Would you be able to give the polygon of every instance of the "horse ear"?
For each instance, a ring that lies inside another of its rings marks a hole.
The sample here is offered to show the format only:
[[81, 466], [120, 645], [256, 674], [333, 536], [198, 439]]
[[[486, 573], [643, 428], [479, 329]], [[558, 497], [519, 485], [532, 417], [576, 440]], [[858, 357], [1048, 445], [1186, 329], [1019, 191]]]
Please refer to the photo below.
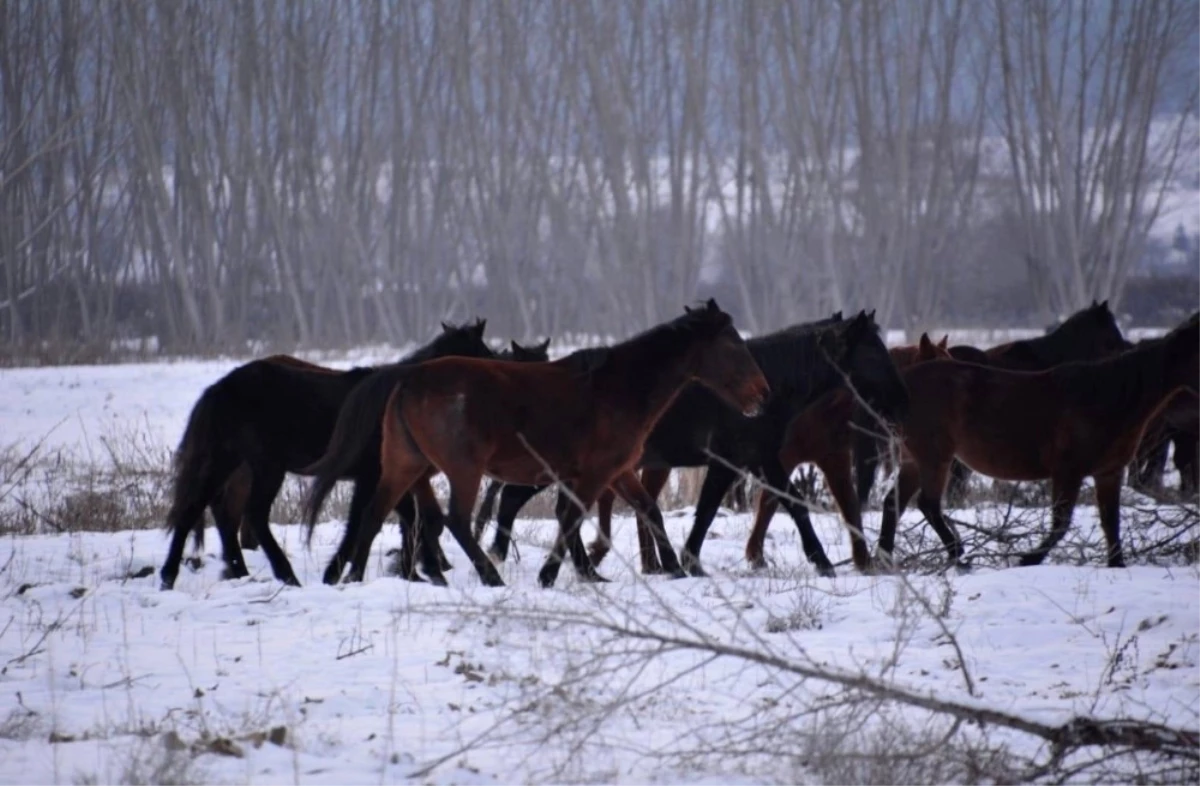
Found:
[[514, 353], [518, 353], [521, 349], [518, 344], [515, 340], [510, 340], [511, 349]]
[[947, 350], [948, 346], [948, 334], [944, 334], [943, 338], [937, 343], [937, 348], [943, 350]]
[[486, 327], [487, 319], [477, 319], [475, 327], [474, 325], [474, 330], [478, 337], [482, 337], [484, 333]]
[[452, 326], [445, 321], [441, 321], [440, 324], [444, 332], [448, 332], [452, 330]]
[[840, 309], [832, 315], [832, 321], [843, 321], [843, 313]]
[[920, 337], [919, 342], [919, 352], [922, 354], [933, 354], [935, 351], [933, 344], [927, 333], [923, 332]]
[[867, 313], [867, 318], [873, 323], [875, 320], [876, 310], [872, 309], [871, 311]]
[[547, 352], [550, 344], [551, 339], [549, 337], [538, 346], [539, 351], [543, 352]]
[[716, 301], [715, 298], [709, 298], [705, 305], [708, 312], [712, 313], [716, 313], [721, 310]]
[[1100, 305], [1103, 309], [1108, 310], [1109, 310], [1109, 303], [1108, 299], [1106, 299], [1100, 303]]

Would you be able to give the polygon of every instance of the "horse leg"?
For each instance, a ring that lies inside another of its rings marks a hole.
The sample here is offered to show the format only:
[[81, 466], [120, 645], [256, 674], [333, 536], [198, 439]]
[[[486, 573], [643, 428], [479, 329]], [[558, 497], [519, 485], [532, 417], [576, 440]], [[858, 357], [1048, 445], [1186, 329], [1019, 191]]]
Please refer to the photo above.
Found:
[[767, 568], [764, 553], [766, 532], [771, 521], [779, 506], [779, 498], [770, 489], [763, 489], [758, 500], [755, 522], [745, 547], [745, 557], [753, 569], [759, 570]]
[[881, 452], [886, 444], [872, 434], [856, 430], [853, 442], [854, 468], [857, 495], [860, 511], [867, 508], [874, 483]]
[[[671, 571], [663, 569], [668, 559], [661, 560], [656, 550], [656, 544], [661, 551], [662, 541], [658, 540], [652, 530], [652, 525], [641, 515], [635, 516], [642, 573], [647, 576]], [[640, 484], [652, 502], [651, 510], [657, 517], [659, 527], [665, 533], [661, 512], [657, 505], [657, 501], [669, 480], [671, 468], [642, 468]], [[670, 553], [669, 562], [677, 565], [673, 549], [669, 549]], [[627, 499], [632, 508], [635, 504]], [[636, 514], [639, 509], [634, 507]]]
[[[482, 476], [482, 470], [469, 465], [461, 468], [449, 468], [445, 473], [450, 484], [450, 504], [445, 526], [468, 556], [481, 580], [485, 586], [499, 587], [505, 585], [495, 565], [487, 556], [472, 535], [471, 526], [471, 516]], [[423, 544], [426, 563], [431, 560], [432, 541]], [[433, 535], [428, 528], [423, 527], [426, 539]]]
[[1019, 566], [1029, 566], [1041, 564], [1049, 552], [1062, 538], [1068, 530], [1083, 478], [1075, 473], [1060, 475], [1052, 479], [1052, 524], [1051, 531], [1035, 549], [1019, 557]]
[[[436, 555], [440, 569], [444, 571], [453, 569], [440, 544], [440, 538], [445, 526], [444, 517], [435, 495], [430, 499], [417, 500], [414, 490], [402, 496], [395, 509], [400, 522], [402, 539], [400, 569], [407, 572], [410, 576], [415, 576], [415, 557], [422, 532], [430, 531], [435, 539], [430, 544]], [[435, 473], [430, 472], [426, 480], [431, 479]], [[420, 483], [416, 488], [422, 488]]]
[[1185, 498], [1194, 498], [1200, 488], [1200, 440], [1190, 434], [1178, 433], [1173, 439], [1174, 451], [1173, 462], [1180, 474], [1180, 494]]
[[253, 474], [249, 464], [243, 463], [224, 486], [221, 493], [225, 500], [226, 507], [234, 516], [234, 529], [240, 540], [240, 549], [257, 550], [261, 545], [251, 523], [244, 514], [245, 509], [253, 481]]
[[[171, 590], [176, 581], [188, 537], [201, 522], [204, 510], [218, 493], [237, 466], [237, 461], [231, 457], [218, 455], [211, 457], [207, 473], [202, 471], [199, 478], [176, 478], [175, 500], [168, 514], [168, 528], [172, 535], [167, 556], [160, 571], [160, 590]], [[194, 494], [179, 488], [180, 484], [191, 484], [198, 489]]]
[[839, 508], [850, 535], [852, 556], [855, 566], [861, 573], [870, 574], [874, 569], [867, 542], [863, 531], [861, 509], [853, 480], [852, 457], [849, 448], [837, 444], [825, 455], [818, 457], [814, 461], [825, 477], [826, 484]]
[[[214, 519], [222, 545], [222, 559], [225, 566], [222, 579], [234, 579], [246, 577], [249, 573], [244, 561], [244, 556], [238, 542], [239, 524], [245, 531], [248, 520], [244, 515], [244, 499], [237, 505], [232, 504], [229, 496], [230, 484], [226, 484], [225, 488], [214, 498], [209, 507]], [[257, 549], [257, 538], [255, 544]]]
[[556, 516], [559, 522], [559, 531], [554, 544], [538, 575], [539, 584], [544, 588], [551, 588], [555, 583], [564, 557], [569, 548], [577, 575], [582, 581], [595, 582], [607, 581], [596, 572], [579, 534], [580, 525], [586, 510], [599, 494], [595, 490], [583, 489], [592, 492], [587, 496], [580, 496], [580, 487], [572, 488], [560, 485], [556, 505]]
[[798, 490], [789, 482], [786, 469], [776, 460], [769, 460], [763, 465], [764, 479], [769, 488], [786, 489], [787, 495], [780, 497], [780, 501], [794, 520], [800, 536], [803, 550], [809, 562], [814, 565], [819, 575], [826, 577], [835, 577], [835, 570], [814, 530], [808, 508], [804, 503], [799, 500]]
[[1152, 494], [1162, 489], [1162, 477], [1165, 470], [1170, 445], [1165, 430], [1161, 428], [1147, 428], [1137, 448], [1131, 472], [1131, 486], [1140, 492]]
[[357, 542], [362, 519], [365, 509], [378, 482], [376, 477], [369, 481], [360, 477], [354, 481], [352, 496], [342, 538], [335, 553], [323, 574], [323, 583], [327, 585], [336, 585], [341, 578], [346, 565], [351, 562]]
[[738, 472], [728, 466], [723, 462], [714, 461], [709, 463], [697, 504], [693, 525], [685, 544], [681, 557], [682, 567], [693, 577], [703, 577], [707, 575], [700, 564], [700, 552], [708, 530], [718, 509], [720, 503], [729, 487], [738, 478]]
[[288, 586], [301, 586], [286, 555], [275, 539], [270, 529], [269, 520], [271, 507], [281, 487], [286, 474], [282, 468], [259, 466], [253, 468], [253, 477], [245, 513], [258, 538], [261, 547], [270, 562], [275, 577]]
[[877, 549], [877, 561], [891, 565], [894, 546], [897, 523], [905, 508], [919, 487], [920, 474], [918, 466], [911, 462], [902, 462], [895, 485], [884, 500], [880, 533]]
[[500, 495], [499, 507], [496, 518], [497, 530], [488, 554], [498, 561], [506, 562], [512, 538], [512, 529], [517, 515], [524, 506], [547, 486], [524, 486], [504, 485]]
[[1120, 490], [1122, 478], [1122, 471], [1095, 476], [1096, 496], [1101, 526], [1107, 542], [1107, 566], [1114, 568], [1124, 568], [1125, 564], [1120, 536]]
[[[615, 494], [611, 489], [604, 489], [598, 497], [597, 502], [597, 534], [589, 547], [589, 555], [593, 565], [599, 565], [611, 550], [612, 516]], [[640, 523], [638, 533], [640, 542], [641, 534]]]
[[949, 504], [955, 507], [961, 506], [965, 501], [969, 481], [972, 471], [963, 463], [956, 459], [951, 462], [949, 477], [949, 483], [944, 492]]
[[922, 466], [919, 475], [919, 492], [917, 502], [918, 507], [947, 549], [949, 565], [962, 569], [963, 548], [961, 539], [953, 526], [945, 519], [941, 503], [941, 494], [947, 483], [947, 478], [951, 471], [952, 464], [948, 461], [932, 466]]
[[487, 524], [492, 518], [497, 498], [505, 484], [495, 479], [490, 479], [485, 491], [484, 496], [474, 520], [473, 536], [478, 541], [482, 536], [483, 531]]
[[644, 526], [657, 547], [659, 558], [648, 564], [647, 554], [653, 555], [653, 550], [642, 547], [642, 565], [643, 573], [667, 572], [677, 579], [685, 576], [665, 531], [665, 525], [662, 514], [656, 503], [657, 492], [665, 485], [665, 477], [669, 476], [669, 470], [659, 470], [656, 474], [643, 471], [643, 477], [649, 477], [655, 487], [654, 492], [644, 486], [633, 471], [624, 472], [612, 481], [611, 488], [630, 505], [638, 519], [639, 529]]

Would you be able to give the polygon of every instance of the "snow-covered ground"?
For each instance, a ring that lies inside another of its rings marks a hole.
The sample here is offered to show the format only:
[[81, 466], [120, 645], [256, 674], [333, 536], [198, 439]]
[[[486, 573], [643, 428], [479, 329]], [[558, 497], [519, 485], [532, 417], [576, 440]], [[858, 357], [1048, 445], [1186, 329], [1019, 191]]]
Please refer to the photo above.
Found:
[[[440, 589], [383, 576], [383, 553], [399, 541], [394, 526], [383, 531], [365, 584], [329, 588], [319, 576], [341, 533], [337, 521], [321, 524], [308, 551], [299, 526], [274, 525], [304, 587], [282, 589], [259, 552], [249, 552], [250, 579], [221, 582], [213, 537], [202, 569], [182, 574], [174, 592], [159, 592], [157, 575], [167, 545], [161, 530], [4, 537], [0, 552], [0, 783], [145, 782], [737, 782], [867, 779], [860, 770], [828, 770], [818, 752], [896, 745], [900, 732], [945, 722], [897, 705], [877, 706], [856, 724], [839, 689], [781, 667], [785, 663], [870, 675], [887, 684], [1057, 724], [1075, 715], [1148, 719], [1194, 730], [1200, 729], [1200, 574], [1194, 564], [1139, 558], [1140, 548], [1168, 534], [1178, 509], [1157, 508], [1132, 495], [1122, 513], [1131, 569], [1102, 569], [1095, 508], [1081, 505], [1071, 533], [1042, 568], [1017, 568], [977, 535], [1016, 515], [1025, 522], [1014, 552], [1044, 533], [1045, 512], [983, 507], [950, 515], [967, 525], [980, 567], [967, 576], [919, 570], [900, 576], [862, 577], [843, 564], [836, 580], [818, 579], [803, 560], [792, 522], [777, 516], [767, 545], [772, 571], [749, 573], [741, 556], [751, 518], [729, 514], [717, 519], [703, 556], [713, 578], [674, 581], [637, 576], [633, 521], [618, 518], [615, 553], [600, 568], [612, 584], [580, 585], [566, 566], [555, 589], [539, 589], [535, 576], [556, 526], [551, 521], [517, 521], [521, 561], [504, 566], [505, 589], [482, 588], [461, 551], [447, 538], [451, 587]], [[0, 370], [2, 439], [82, 462], [107, 463], [106, 441], [137, 432], [164, 451], [173, 446], [200, 391], [241, 360]], [[967, 726], [957, 731], [1031, 757], [1041, 749], [1033, 737]], [[817, 530], [834, 562], [848, 558], [847, 540], [836, 516], [817, 515]], [[918, 513], [906, 514], [898, 553], [910, 555], [933, 543]], [[694, 643], [741, 648], [780, 659], [774, 663], [703, 651]], [[668, 513], [668, 533], [678, 548], [686, 536], [691, 510]], [[396, 356], [373, 349], [332, 363], [342, 367]], [[682, 640], [668, 645], [645, 638], [649, 630]], [[864, 522], [876, 533], [879, 513]]]
[[[312, 552], [303, 549], [299, 527], [276, 527], [305, 587], [283, 590], [258, 552], [249, 554], [252, 579], [220, 582], [218, 559], [182, 576], [175, 592], [159, 592], [157, 576], [129, 577], [159, 565], [165, 550], [163, 534], [153, 531], [10, 538], [0, 580], [3, 634], [0, 638], [0, 783], [120, 782], [138, 762], [159, 761], [170, 744], [201, 747], [188, 777], [203, 781], [260, 783], [610, 781], [787, 781], [806, 777], [800, 761], [809, 724], [800, 710], [835, 693], [828, 684], [802, 680], [773, 667], [615, 636], [600, 625], [613, 625], [750, 648], [801, 663], [871, 675], [904, 688], [984, 705], [1050, 724], [1075, 716], [1151, 718], [1196, 730], [1200, 688], [1200, 578], [1195, 567], [1100, 568], [1095, 550], [1085, 566], [983, 569], [961, 576], [861, 577], [844, 568], [836, 580], [817, 579], [802, 562], [791, 522], [777, 519], [768, 548], [779, 568], [762, 575], [749, 574], [740, 558], [749, 518], [719, 518], [704, 554], [713, 579], [644, 580], [615, 558], [601, 566], [611, 585], [577, 584], [568, 567], [554, 590], [539, 589], [535, 578], [553, 522], [519, 521], [523, 561], [505, 566], [506, 589], [485, 589], [453, 546], [449, 589], [439, 589], [382, 576], [378, 559], [365, 584], [332, 588], [319, 584], [319, 574], [341, 531], [334, 523], [319, 526]], [[790, 723], [793, 747], [775, 755], [722, 753], [715, 741], [749, 727], [779, 741]], [[834, 517], [822, 515], [817, 528], [835, 560], [848, 554]], [[620, 520], [616, 554], [630, 559], [636, 554], [632, 522]], [[672, 541], [681, 543], [690, 517], [676, 514], [668, 522]], [[947, 631], [954, 633], [976, 693], [972, 699]], [[1096, 536], [1092, 510], [1077, 515], [1077, 534]], [[1011, 742], [1021, 754], [1037, 751], [1031, 737]], [[939, 620], [911, 600], [917, 591], [927, 597]], [[255, 743], [279, 726], [282, 745]], [[240, 758], [212, 751], [230, 745], [235, 745]], [[390, 530], [376, 552], [397, 540]]]

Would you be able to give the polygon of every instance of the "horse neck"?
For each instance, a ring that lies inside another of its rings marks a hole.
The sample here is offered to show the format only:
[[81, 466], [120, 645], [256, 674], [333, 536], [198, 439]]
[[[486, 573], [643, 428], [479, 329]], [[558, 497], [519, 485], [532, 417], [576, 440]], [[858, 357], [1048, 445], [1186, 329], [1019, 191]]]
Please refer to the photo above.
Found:
[[1103, 378], [1088, 383], [1097, 387], [1105, 387], [1117, 392], [1108, 403], [1109, 414], [1115, 421], [1142, 426], [1165, 406], [1180, 386], [1169, 382], [1166, 364], [1168, 348], [1165, 342], [1153, 346], [1128, 352], [1106, 361], [1101, 361], [1093, 367], [1103, 369]]
[[692, 377], [687, 371], [694, 351], [692, 343], [678, 334], [666, 333], [662, 335], [650, 335], [613, 348], [608, 369], [601, 369], [601, 374], [616, 381], [616, 385], [608, 384], [603, 386], [612, 389], [619, 386], [625, 389], [632, 412], [638, 419], [656, 422], [673, 402]]

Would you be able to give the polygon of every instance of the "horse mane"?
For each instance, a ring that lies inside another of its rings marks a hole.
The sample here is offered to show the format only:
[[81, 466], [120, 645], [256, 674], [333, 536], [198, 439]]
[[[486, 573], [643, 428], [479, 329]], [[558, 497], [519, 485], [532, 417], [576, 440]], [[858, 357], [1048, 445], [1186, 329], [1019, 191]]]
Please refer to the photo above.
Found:
[[1120, 354], [1101, 360], [1071, 362], [1057, 366], [1052, 370], [1059, 382], [1079, 400], [1093, 407], [1119, 415], [1133, 408], [1149, 386], [1162, 390], [1166, 384], [1165, 373], [1173, 354], [1198, 352], [1200, 348], [1200, 320], [1194, 316], [1161, 338], [1138, 342], [1138, 346]]
[[710, 299], [706, 304], [686, 310], [684, 314], [671, 320], [654, 326], [613, 345], [580, 349], [557, 361], [580, 375], [594, 375], [610, 363], [615, 355], [625, 349], [639, 345], [659, 346], [665, 348], [689, 337], [697, 332], [714, 334], [731, 323], [731, 318], [716, 305], [715, 301]]
[[771, 386], [773, 396], [804, 395], [841, 378], [827, 358], [819, 343], [822, 335], [842, 331], [847, 322], [824, 320], [796, 324], [766, 335], [747, 340], [746, 346]]
[[1075, 398], [1089, 402], [1108, 412], [1121, 413], [1131, 410], [1142, 397], [1148, 385], [1161, 385], [1165, 359], [1158, 358], [1168, 351], [1170, 339], [1181, 327], [1166, 336], [1139, 343], [1135, 348], [1101, 360], [1067, 362], [1053, 367], [1050, 371], [1060, 386]]

